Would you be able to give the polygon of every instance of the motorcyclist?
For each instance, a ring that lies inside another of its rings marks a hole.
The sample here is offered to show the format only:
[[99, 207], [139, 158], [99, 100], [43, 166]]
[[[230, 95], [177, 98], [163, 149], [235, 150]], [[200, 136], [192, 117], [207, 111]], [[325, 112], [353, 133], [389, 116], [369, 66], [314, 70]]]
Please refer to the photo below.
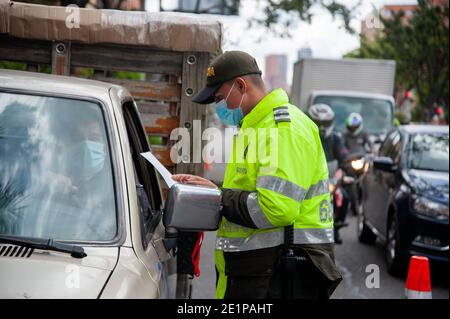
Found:
[[[343, 136], [345, 145], [351, 154], [374, 154], [374, 147], [372, 142], [370, 141], [369, 136], [363, 129], [363, 120], [362, 116], [358, 113], [353, 112], [349, 115], [346, 120], [346, 131]], [[358, 192], [357, 187], [355, 182], [345, 187], [350, 197], [354, 215], [357, 215], [358, 201]], [[348, 172], [355, 177], [357, 177], [352, 172]]]
[[363, 119], [359, 113], [351, 113], [346, 120], [346, 132], [344, 132], [343, 137], [345, 145], [351, 154], [357, 153], [373, 153], [374, 148], [372, 142], [370, 141], [369, 136], [363, 129]]
[[[337, 160], [338, 166], [345, 171], [345, 161], [349, 153], [349, 152], [345, 146], [341, 136], [337, 133], [333, 131], [335, 114], [331, 107], [325, 104], [315, 104], [310, 107], [308, 113], [309, 117], [315, 122], [318, 127], [321, 140], [327, 161], [329, 162]], [[334, 226], [335, 230], [335, 243], [341, 244], [342, 240], [339, 233], [339, 229], [344, 226], [346, 226], [345, 220], [349, 204], [349, 197], [345, 190], [341, 189], [344, 201], [342, 209], [337, 216], [335, 216]]]

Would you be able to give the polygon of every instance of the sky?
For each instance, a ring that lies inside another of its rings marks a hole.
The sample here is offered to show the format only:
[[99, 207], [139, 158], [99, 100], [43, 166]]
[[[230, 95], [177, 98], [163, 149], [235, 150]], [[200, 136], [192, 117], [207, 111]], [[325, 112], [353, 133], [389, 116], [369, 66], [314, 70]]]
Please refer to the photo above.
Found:
[[[265, 56], [271, 54], [286, 54], [288, 58], [288, 64], [287, 81], [289, 85], [292, 81], [293, 64], [297, 61], [297, 53], [300, 48], [307, 46], [313, 50], [313, 57], [320, 58], [340, 58], [346, 53], [359, 47], [359, 34], [351, 35], [342, 28], [342, 22], [337, 18], [334, 22], [331, 15], [324, 8], [314, 7], [312, 13], [314, 14], [311, 24], [300, 21], [291, 31], [292, 38], [282, 38], [267, 34], [266, 30], [261, 27], [255, 27], [249, 28], [247, 22], [250, 18], [260, 15], [264, 4], [264, 0], [241, 0], [240, 16], [230, 16], [208, 15], [223, 22], [224, 36], [223, 50], [242, 50], [254, 56], [264, 76]], [[359, 33], [361, 26], [361, 21], [374, 11], [374, 7], [379, 10], [383, 5], [396, 4], [416, 4], [416, 0], [362, 0], [360, 5], [354, 14], [357, 18], [353, 20], [351, 25]], [[147, 0], [147, 11], [158, 11], [158, 1], [152, 0]], [[346, 0], [340, 2], [352, 6], [359, 0]]]

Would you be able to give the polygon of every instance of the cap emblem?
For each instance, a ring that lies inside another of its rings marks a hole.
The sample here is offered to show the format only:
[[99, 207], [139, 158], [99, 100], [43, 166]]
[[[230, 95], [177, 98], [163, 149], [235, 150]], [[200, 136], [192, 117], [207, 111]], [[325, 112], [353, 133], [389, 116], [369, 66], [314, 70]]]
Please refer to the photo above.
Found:
[[207, 72], [207, 77], [211, 77], [215, 76], [215, 74], [214, 67], [208, 67]]

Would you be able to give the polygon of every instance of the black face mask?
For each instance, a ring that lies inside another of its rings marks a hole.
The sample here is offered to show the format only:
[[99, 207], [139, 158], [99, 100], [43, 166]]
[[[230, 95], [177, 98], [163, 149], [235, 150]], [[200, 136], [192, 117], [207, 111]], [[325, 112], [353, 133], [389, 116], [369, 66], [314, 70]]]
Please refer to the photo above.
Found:
[[320, 138], [323, 139], [331, 135], [333, 127], [333, 121], [322, 121], [318, 123], [316, 122], [317, 127], [318, 125], [319, 131]]
[[350, 126], [346, 128], [352, 133], [353, 133], [359, 128], [355, 126]]

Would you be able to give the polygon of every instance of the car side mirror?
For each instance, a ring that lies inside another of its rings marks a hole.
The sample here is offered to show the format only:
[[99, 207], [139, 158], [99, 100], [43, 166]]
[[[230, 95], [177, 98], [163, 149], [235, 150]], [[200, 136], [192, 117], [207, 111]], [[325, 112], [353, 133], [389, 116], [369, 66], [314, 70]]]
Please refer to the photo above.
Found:
[[202, 186], [197, 186], [185, 184], [174, 184], [169, 190], [167, 199], [165, 212], [163, 218], [163, 223], [166, 228], [174, 228], [180, 231], [213, 231], [218, 229], [221, 216], [220, 210], [221, 200], [221, 193], [219, 189], [210, 188]]
[[376, 157], [373, 162], [374, 166], [374, 168], [379, 170], [389, 172], [393, 172], [397, 170], [397, 167], [391, 158], [387, 157]]

